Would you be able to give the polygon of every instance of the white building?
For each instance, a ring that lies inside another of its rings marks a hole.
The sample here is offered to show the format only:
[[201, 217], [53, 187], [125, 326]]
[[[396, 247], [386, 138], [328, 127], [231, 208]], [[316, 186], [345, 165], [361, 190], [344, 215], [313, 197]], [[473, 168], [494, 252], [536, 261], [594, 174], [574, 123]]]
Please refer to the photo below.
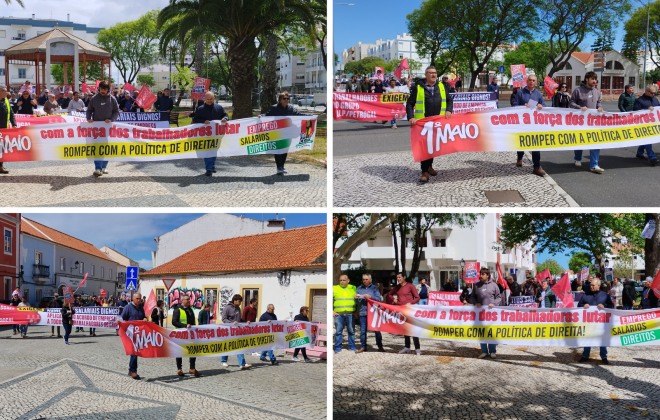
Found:
[[[258, 317], [264, 312], [268, 304], [275, 305], [275, 313], [280, 320], [292, 320], [302, 306], [310, 307], [310, 320], [325, 323], [327, 318], [327, 224], [213, 241], [207, 243], [141, 275], [140, 292], [147, 297], [153, 291], [158, 299], [167, 299], [170, 306], [178, 304], [182, 294], [190, 294], [193, 308], [197, 313], [208, 302], [213, 308], [217, 301], [220, 313], [236, 293], [244, 298], [241, 311], [252, 298], [256, 298]], [[174, 283], [168, 294], [163, 279], [174, 279]]]
[[[455, 282], [461, 277], [461, 260], [468, 262], [480, 262], [482, 267], [487, 267], [497, 274], [496, 265], [498, 261], [503, 273], [535, 271], [536, 263], [536, 252], [529, 243], [501, 253], [493, 249], [497, 243], [501, 226], [500, 215], [491, 213], [479, 218], [472, 229], [447, 225], [433, 227], [423, 242], [423, 254], [419, 271], [413, 281], [415, 285], [422, 276], [430, 280], [431, 290], [439, 290], [450, 278]], [[363, 243], [355, 250], [346, 264], [341, 268], [358, 267], [363, 262], [372, 275], [375, 283], [382, 283], [387, 289], [395, 275], [395, 266], [394, 239], [389, 229], [383, 229], [374, 238]], [[406, 255], [406, 270], [411, 266], [413, 253], [411, 240], [409, 240]], [[398, 244], [401, 238], [396, 238]]]
[[261, 221], [241, 216], [236, 216], [228, 214], [209, 213], [160, 236], [154, 239], [157, 244], [157, 250], [152, 252], [152, 262], [154, 268], [161, 266], [198, 247], [211, 241], [250, 235], [281, 231], [285, 229], [286, 223], [285, 219], [272, 219]]
[[346, 49], [342, 52], [341, 59], [341, 63], [344, 65], [350, 62], [358, 61], [364, 58], [368, 57], [368, 53], [369, 49], [375, 46], [374, 44], [358, 42], [359, 43], [350, 48]]
[[[625, 85], [629, 84], [634, 86], [638, 86], [640, 70], [640, 66], [628, 60], [616, 51], [608, 51], [605, 56], [605, 68], [604, 72], [598, 74], [599, 87], [603, 95], [610, 94], [619, 94], [623, 93]], [[574, 52], [563, 69], [553, 74], [553, 79], [558, 83], [566, 83], [569, 92], [579, 86], [586, 73], [594, 70], [594, 53], [586, 52]], [[546, 69], [547, 74], [553, 65], [549, 64]]]
[[[327, 73], [323, 61], [323, 57], [320, 49], [313, 51], [305, 47], [291, 47], [296, 48], [300, 55], [296, 55], [278, 54], [276, 64], [276, 70], [278, 82], [278, 90], [281, 92], [287, 92], [295, 94], [310, 94], [327, 92]], [[301, 53], [308, 53], [304, 55]]]
[[[67, 21], [63, 21], [55, 19], [37, 19], [34, 13], [31, 18], [19, 17], [0, 17], [0, 56], [4, 56], [4, 50], [49, 31], [56, 27], [77, 37], [96, 45], [98, 32], [103, 28], [88, 27], [83, 24], [74, 23], [69, 21], [69, 16], [67, 13]], [[35, 69], [33, 65], [28, 65], [10, 64], [9, 68], [10, 80], [10, 85], [23, 84], [27, 79], [36, 84]], [[5, 76], [4, 59], [0, 61], [0, 76]]]
[[413, 77], [423, 77], [425, 68], [429, 66], [430, 62], [428, 57], [420, 57], [417, 52], [415, 43], [410, 34], [404, 33], [402, 35], [397, 34], [397, 38], [392, 40], [388, 39], [384, 41], [382, 39], [376, 40], [372, 47], [368, 48], [367, 52], [367, 56], [374, 56], [382, 58], [386, 63], [393, 59], [402, 59], [406, 58], [421, 62], [421, 69], [412, 71]]

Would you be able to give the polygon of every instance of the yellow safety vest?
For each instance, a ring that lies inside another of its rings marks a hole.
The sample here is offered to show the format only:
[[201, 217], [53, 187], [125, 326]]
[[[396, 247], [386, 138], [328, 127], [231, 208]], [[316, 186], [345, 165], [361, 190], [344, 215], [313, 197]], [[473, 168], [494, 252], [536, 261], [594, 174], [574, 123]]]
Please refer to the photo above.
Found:
[[[186, 325], [188, 324], [187, 320], [187, 316], [185, 310], [179, 308], [180, 314], [180, 318], [179, 322]], [[174, 329], [177, 329], [177, 327], [174, 327]]]
[[7, 107], [7, 127], [5, 128], [10, 128], [10, 118], [11, 110], [9, 101], [5, 98], [5, 103]]
[[358, 292], [355, 286], [349, 284], [346, 288], [341, 287], [341, 285], [335, 285], [333, 288], [333, 310], [336, 312], [354, 312], [356, 308], [355, 294]]
[[[417, 87], [417, 94], [415, 108], [415, 119], [421, 119], [425, 117], [425, 97], [424, 88], [418, 84]], [[441, 106], [440, 115], [445, 115], [446, 109], [446, 93], [443, 82], [436, 82], [436, 83], [440, 90], [441, 100]]]

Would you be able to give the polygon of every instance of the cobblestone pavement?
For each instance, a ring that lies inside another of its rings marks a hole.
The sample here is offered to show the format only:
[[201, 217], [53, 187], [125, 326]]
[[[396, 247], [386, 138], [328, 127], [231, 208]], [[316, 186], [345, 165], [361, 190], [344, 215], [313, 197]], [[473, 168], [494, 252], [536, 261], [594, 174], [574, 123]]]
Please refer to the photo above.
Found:
[[287, 175], [277, 175], [273, 156], [251, 156], [245, 157], [217, 158], [216, 166], [217, 172], [211, 177], [206, 177], [202, 159], [185, 159], [168, 161], [136, 163], [128, 162], [111, 162], [108, 166], [109, 174], [96, 178], [92, 174], [94, 168], [92, 162], [68, 162], [64, 161], [5, 163], [10, 174], [0, 176], [0, 194], [4, 206], [9, 207], [198, 207], [325, 207], [327, 200], [327, 171], [324, 167], [289, 159], [286, 164]]
[[[548, 178], [532, 175], [532, 164], [529, 157], [525, 156], [522, 169], [515, 166], [516, 152], [482, 152], [456, 153], [435, 158], [433, 168], [439, 173], [426, 184], [418, 183], [421, 174], [419, 163], [414, 162], [411, 152], [395, 152], [384, 154], [374, 154], [334, 159], [333, 192], [333, 205], [340, 207], [403, 206], [418, 207], [567, 207], [568, 203], [549, 182]], [[525, 202], [490, 203], [483, 191], [502, 191], [511, 190], [518, 191]]]
[[[196, 368], [205, 375], [198, 379], [188, 374], [182, 379], [176, 375], [175, 360], [171, 358], [155, 359], [139, 359], [138, 372], [143, 379], [138, 382], [128, 376], [128, 357], [114, 331], [97, 329], [97, 337], [90, 337], [88, 333], [72, 333], [69, 346], [65, 346], [63, 339], [51, 338], [49, 327], [28, 327], [28, 338], [20, 339], [13, 335], [11, 329], [0, 331], [0, 373], [0, 419], [189, 419], [193, 418], [226, 419], [325, 419], [327, 411], [327, 363], [316, 358], [313, 363], [292, 362], [290, 354], [285, 356], [283, 351], [274, 351], [281, 365], [277, 366], [259, 361], [259, 357], [246, 355], [247, 362], [254, 366], [250, 371], [239, 371], [235, 355], [229, 358], [229, 368], [222, 368], [219, 357], [198, 358]], [[184, 373], [188, 368], [188, 359], [183, 359]]]
[[[404, 337], [383, 333], [385, 353], [373, 351], [375, 340], [372, 333], [368, 333], [369, 352], [358, 355], [348, 350], [344, 332], [344, 350], [333, 356], [333, 416], [334, 420], [399, 419], [586, 419], [660, 419], [660, 347], [608, 347], [610, 365], [601, 364], [597, 348], [592, 349], [590, 364], [575, 364], [581, 355], [582, 348], [569, 347], [497, 346], [497, 359], [476, 359], [481, 352], [477, 344], [421, 339], [422, 356], [397, 354], [403, 347]], [[355, 334], [359, 338], [359, 326]]]

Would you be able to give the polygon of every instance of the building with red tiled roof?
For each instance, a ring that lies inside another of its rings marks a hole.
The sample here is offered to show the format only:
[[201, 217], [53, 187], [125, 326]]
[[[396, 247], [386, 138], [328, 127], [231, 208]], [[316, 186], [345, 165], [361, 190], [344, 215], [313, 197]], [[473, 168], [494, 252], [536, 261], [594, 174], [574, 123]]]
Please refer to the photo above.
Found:
[[[153, 291], [158, 299], [168, 299], [170, 306], [178, 304], [183, 293], [191, 295], [194, 309], [201, 309], [206, 302], [214, 305], [217, 301], [220, 312], [236, 293], [244, 297], [243, 306], [253, 298], [257, 298], [259, 315], [264, 312], [267, 305], [273, 303], [278, 319], [293, 319], [303, 305], [310, 307], [310, 320], [325, 322], [327, 311], [327, 224], [211, 241], [141, 275], [141, 293], [147, 296]], [[168, 293], [162, 280], [174, 280], [174, 284]]]
[[[89, 243], [30, 219], [22, 217], [20, 231], [21, 248], [20, 259], [24, 273], [20, 288], [32, 306], [38, 306], [43, 297], [51, 296], [56, 292], [62, 294], [62, 287], [72, 287], [79, 294], [100, 296], [101, 289], [105, 289], [108, 296], [114, 295], [125, 286], [124, 281], [126, 268]], [[86, 273], [88, 278], [83, 286], [79, 287]]]

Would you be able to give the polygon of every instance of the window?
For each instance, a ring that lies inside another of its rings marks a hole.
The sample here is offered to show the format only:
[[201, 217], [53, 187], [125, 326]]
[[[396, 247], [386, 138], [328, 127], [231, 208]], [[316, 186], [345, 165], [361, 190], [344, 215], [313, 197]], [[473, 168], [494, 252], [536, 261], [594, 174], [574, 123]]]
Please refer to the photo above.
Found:
[[615, 89], [623, 89], [624, 87], [624, 77], [613, 77], [613, 84], [612, 88]]
[[618, 61], [615, 61], [614, 64], [614, 69], [617, 70], [624, 70], [624, 67], [622, 63]]
[[163, 76], [162, 78], [163, 80], [167, 80], [168, 77], [167, 76]]
[[399, 47], [403, 47], [403, 42], [398, 42]]
[[635, 86], [635, 77], [629, 77], [629, 84], [633, 86]]
[[5, 69], [3, 68], [1, 69], [0, 70], [0, 76], [5, 76]]
[[19, 68], [18, 71], [18, 75], [19, 79], [25, 79], [26, 77], [26, 69], [24, 68]]
[[28, 288], [24, 288], [23, 290], [22, 297], [26, 298], [26, 299], [29, 303], [30, 299], [29, 295], [30, 289]]
[[211, 305], [211, 313], [213, 316], [214, 312], [214, 306], [217, 300], [218, 289], [214, 288], [207, 288], [209, 289], [204, 289], [205, 304], [207, 304]]
[[65, 271], [66, 267], [66, 259], [63, 257], [61, 257], [60, 260], [60, 271]]
[[298, 62], [297, 65], [300, 66], [302, 65], [303, 67], [305, 64], [305, 62]]
[[92, 265], [91, 268], [91, 275], [94, 276], [95, 274], [95, 265]]
[[435, 239], [435, 246], [438, 247], [446, 247], [446, 239], [444, 238]]
[[84, 274], [84, 262], [80, 262], [79, 265], [79, 274]]
[[37, 305], [40, 301], [41, 302], [43, 295], [43, 289], [36, 289], [35, 292], [35, 298]]
[[7, 255], [12, 255], [12, 230], [5, 227], [4, 232], [4, 253]]
[[111, 268], [109, 271], [109, 279], [111, 279], [112, 281], [113, 277], [113, 273]]
[[18, 31], [16, 40], [24, 40], [26, 39], [26, 35], [24, 30], [20, 30], [22, 31]]
[[581, 76], [575, 76], [575, 86], [578, 86], [579, 88], [581, 80]]
[[5, 55], [4, 50], [2, 51], [0, 51], [0, 56], [4, 56]]
[[572, 67], [570, 63], [564, 63], [566, 64], [562, 66], [561, 65], [559, 69], [560, 71], [565, 70], [572, 70]]
[[612, 79], [608, 76], [609, 77], [602, 77], [601, 84], [601, 89], [605, 90], [609, 90], [610, 88], [610, 79]]
[[12, 278], [8, 276], [5, 276], [4, 279], [4, 296], [8, 298], [9, 297], [11, 296], [12, 288]]
[[257, 314], [259, 314], [259, 293], [259, 289], [243, 289], [243, 308], [244, 310], [245, 306], [250, 304], [250, 300], [254, 298], [258, 299], [257, 300]]
[[38, 265], [42, 265], [43, 259], [43, 253], [40, 251], [35, 251], [35, 264]]
[[6, 38], [6, 30], [0, 30], [0, 38]]
[[156, 297], [157, 301], [160, 300], [164, 300], [165, 296], [165, 289], [161, 288], [157, 288], [156, 291]]
[[104, 278], [104, 267], [101, 267], [101, 276], [99, 277]]
[[298, 46], [297, 51], [301, 51], [303, 52], [307, 50], [303, 47], [299, 47]]

